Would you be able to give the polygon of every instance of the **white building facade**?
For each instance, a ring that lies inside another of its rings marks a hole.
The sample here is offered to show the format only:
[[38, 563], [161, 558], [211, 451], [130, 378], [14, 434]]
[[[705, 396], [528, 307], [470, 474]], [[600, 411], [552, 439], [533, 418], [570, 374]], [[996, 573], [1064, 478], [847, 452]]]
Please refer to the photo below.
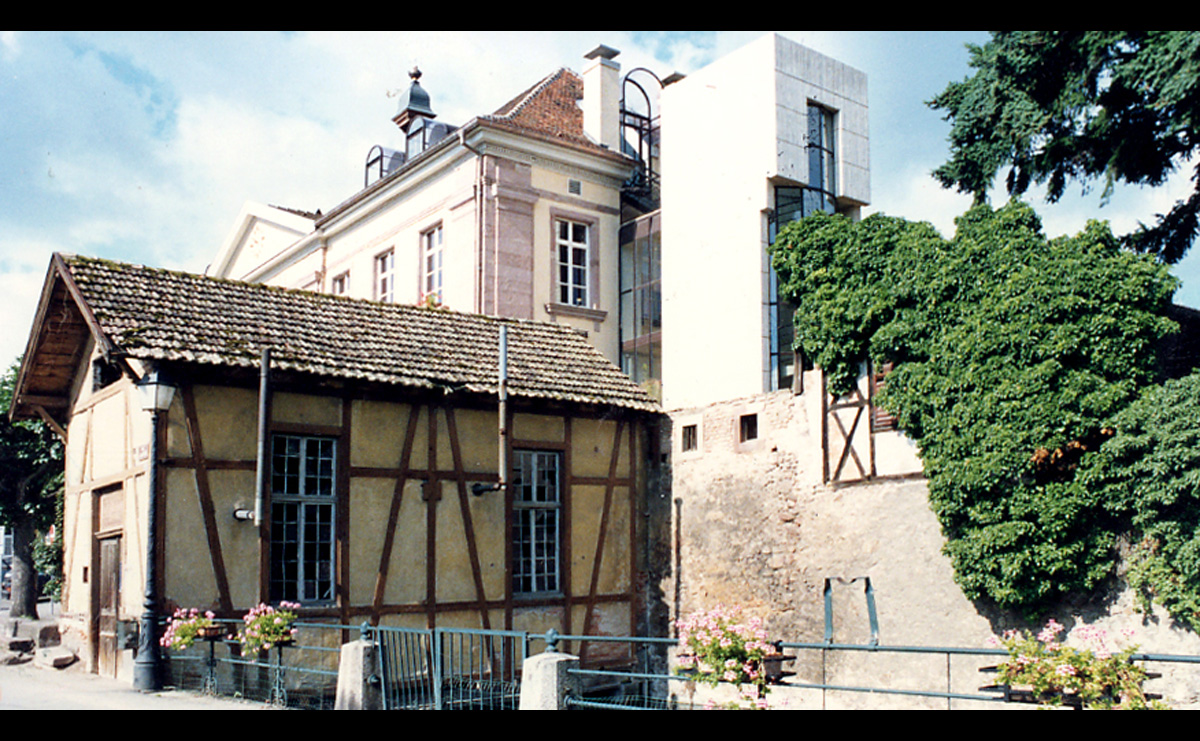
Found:
[[667, 409], [697, 406], [792, 386], [791, 312], [780, 308], [766, 250], [775, 226], [815, 210], [838, 211], [855, 217], [870, 197], [866, 75], [777, 35], [769, 35], [664, 89], [662, 109], [662, 155], [663, 397]]
[[[396, 115], [398, 148], [376, 147], [367, 156], [363, 189], [325, 214], [303, 214], [256, 204], [247, 205], [210, 270], [219, 276], [390, 302], [425, 303], [460, 311], [553, 321], [571, 325], [672, 411], [694, 415], [704, 406], [805, 388], [823, 427], [826, 482], [920, 471], [911, 447], [898, 432], [876, 424], [854, 424], [858, 417], [878, 418], [872, 402], [875, 374], [866, 369], [854, 404], [823, 399], [819, 370], [806, 381], [793, 345], [792, 308], [780, 300], [766, 249], [780, 225], [817, 210], [843, 213], [855, 219], [871, 198], [866, 74], [776, 34], [770, 34], [691, 74], [662, 77], [642, 68], [622, 73], [617, 50], [601, 45], [587, 54], [581, 75], [561, 68], [493, 112], [456, 127], [439, 121], [417, 71]], [[875, 466], [875, 449], [895, 451], [901, 463]], [[759, 440], [771, 433], [753, 417], [743, 435]], [[697, 440], [684, 441], [676, 431], [675, 450], [699, 450]]]

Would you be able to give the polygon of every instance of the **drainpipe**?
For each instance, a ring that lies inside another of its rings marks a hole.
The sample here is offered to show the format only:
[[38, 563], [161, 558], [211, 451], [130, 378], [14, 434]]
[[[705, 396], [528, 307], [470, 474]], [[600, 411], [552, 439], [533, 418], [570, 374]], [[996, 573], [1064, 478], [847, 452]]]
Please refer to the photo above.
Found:
[[505, 324], [500, 329], [499, 370], [499, 403], [498, 408], [499, 420], [498, 424], [499, 446], [498, 466], [500, 491], [506, 491], [508, 467], [507, 446], [508, 431], [507, 424], [507, 394], [508, 372], [507, 366], [508, 354], [508, 328]]
[[498, 483], [494, 485], [479, 483], [473, 485], [472, 491], [477, 496], [496, 491], [505, 492], [507, 485], [508, 464], [507, 447], [508, 437], [507, 414], [507, 392], [508, 372], [507, 368], [508, 344], [508, 327], [502, 323], [499, 329], [498, 396]]
[[268, 463], [268, 436], [270, 401], [270, 365], [271, 351], [269, 347], [263, 349], [260, 368], [260, 382], [258, 420], [258, 440], [256, 466], [256, 486], [254, 516], [255, 526], [261, 533], [265, 495], [266, 476]]

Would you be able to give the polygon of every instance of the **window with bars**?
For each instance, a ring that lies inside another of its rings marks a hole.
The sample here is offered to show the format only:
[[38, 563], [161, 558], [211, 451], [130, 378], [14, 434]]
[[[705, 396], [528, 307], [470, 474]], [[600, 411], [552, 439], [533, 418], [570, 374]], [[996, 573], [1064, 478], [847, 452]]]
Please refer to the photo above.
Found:
[[558, 302], [565, 305], [585, 307], [589, 306], [589, 269], [590, 253], [588, 224], [559, 218], [556, 222], [556, 238], [558, 273], [557, 279], [558, 291]]
[[513, 593], [520, 595], [554, 593], [560, 591], [561, 507], [561, 454], [556, 451], [514, 451], [513, 504]]
[[274, 435], [272, 441], [271, 599], [308, 603], [331, 602], [334, 598], [334, 569], [335, 471], [336, 443], [335, 439], [294, 435]]

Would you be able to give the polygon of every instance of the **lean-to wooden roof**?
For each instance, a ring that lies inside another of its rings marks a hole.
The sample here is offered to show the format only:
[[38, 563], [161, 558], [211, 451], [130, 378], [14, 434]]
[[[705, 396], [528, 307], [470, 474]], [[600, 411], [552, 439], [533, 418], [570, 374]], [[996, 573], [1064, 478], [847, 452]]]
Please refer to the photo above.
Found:
[[495, 395], [498, 391], [499, 329], [508, 326], [508, 392], [511, 399], [538, 399], [657, 412], [660, 406], [577, 332], [563, 325], [461, 313], [447, 310], [375, 302], [208, 277], [86, 257], [54, 255], [18, 385], [17, 404], [22, 393], [43, 398], [65, 394], [79, 362], [78, 348], [91, 334], [103, 349], [118, 357], [224, 367], [257, 368], [264, 348], [272, 348], [272, 368], [328, 378], [358, 380], [423, 390], [464, 391]]

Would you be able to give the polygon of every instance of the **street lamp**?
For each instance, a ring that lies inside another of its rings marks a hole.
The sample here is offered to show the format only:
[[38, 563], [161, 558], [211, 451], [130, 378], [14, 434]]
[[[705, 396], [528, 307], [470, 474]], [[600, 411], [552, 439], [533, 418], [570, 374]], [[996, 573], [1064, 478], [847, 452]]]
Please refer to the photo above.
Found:
[[169, 409], [176, 390], [161, 370], [152, 368], [137, 383], [142, 409], [151, 413], [151, 420], [148, 489], [148, 510], [144, 600], [137, 654], [134, 667], [134, 688], [143, 691], [157, 691], [162, 689], [162, 660], [158, 634], [157, 553], [158, 530], [157, 517], [159, 451], [158, 447], [159, 427], [162, 415]]

